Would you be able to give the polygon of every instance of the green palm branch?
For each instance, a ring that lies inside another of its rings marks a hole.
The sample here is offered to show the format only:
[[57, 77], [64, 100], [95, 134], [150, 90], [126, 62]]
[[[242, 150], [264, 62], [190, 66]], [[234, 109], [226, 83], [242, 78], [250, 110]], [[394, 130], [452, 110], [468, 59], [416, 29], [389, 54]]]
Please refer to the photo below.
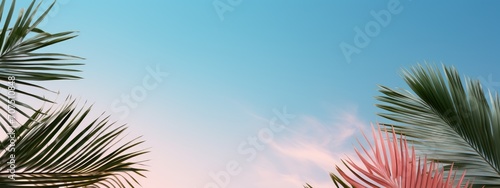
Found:
[[383, 103], [376, 105], [387, 112], [378, 114], [396, 123], [384, 124], [395, 127], [396, 132], [403, 134], [416, 146], [417, 150], [424, 154], [431, 160], [438, 161], [448, 169], [452, 164], [459, 170], [467, 170], [466, 178], [474, 180], [475, 187], [485, 186], [487, 187], [500, 187], [500, 99], [497, 92], [488, 92], [487, 97], [479, 81], [466, 78], [464, 83], [455, 67], [447, 67], [443, 65], [444, 75], [437, 67], [428, 65], [426, 67], [420, 65], [412, 67], [411, 70], [403, 70], [402, 76], [414, 93], [404, 90], [396, 90], [380, 85], [380, 91], [383, 95], [376, 98]]
[[[16, 19], [14, 15], [16, 0], [13, 0], [8, 11], [4, 15], [5, 4], [5, 0], [2, 0], [0, 6], [0, 88], [7, 90], [9, 87], [8, 78], [12, 76], [16, 77], [16, 83], [25, 86], [29, 89], [35, 89], [45, 91], [49, 90], [37, 84], [31, 83], [33, 81], [43, 81], [60, 80], [77, 79], [81, 78], [72, 74], [79, 71], [75, 69], [67, 68], [81, 63], [70, 63], [66, 60], [82, 59], [78, 57], [59, 53], [37, 52], [41, 49], [67, 40], [76, 37], [75, 32], [71, 31], [67, 32], [49, 33], [37, 28], [38, 24], [44, 19], [54, 4], [53, 4], [37, 18], [36, 15], [41, 4], [36, 5], [34, 0], [24, 12], [22, 9]], [[1, 92], [0, 100], [4, 105], [0, 105], [0, 111], [5, 112], [0, 114], [0, 126], [6, 134], [11, 125], [4, 114], [11, 110], [6, 107], [12, 97]], [[28, 118], [31, 113], [36, 111], [32, 106], [22, 101], [16, 100], [16, 106], [15, 111], [23, 116]], [[29, 92], [25, 89], [16, 88], [16, 93], [45, 102], [53, 102], [43, 97]]]
[[91, 120], [86, 118], [91, 108], [76, 109], [74, 100], [67, 100], [64, 106], [45, 115], [34, 113], [30, 120], [14, 131], [15, 136], [9, 137], [2, 141], [1, 149], [0, 164], [7, 164], [0, 166], [0, 187], [120, 187], [133, 187], [139, 184], [136, 177], [140, 176], [144, 177], [143, 173], [145, 169], [141, 167], [144, 161], [133, 161], [149, 151], [137, 149], [143, 141], [138, 138], [124, 142], [122, 135], [126, 128], [125, 126], [114, 126], [114, 123], [109, 123], [108, 117]]
[[[122, 135], [126, 130], [126, 125], [118, 126], [109, 122], [109, 117], [100, 117], [96, 119], [87, 118], [92, 108], [77, 108], [74, 100], [68, 99], [60, 109], [53, 110], [36, 109], [18, 98], [13, 99], [8, 95], [1, 93], [0, 100], [4, 105], [0, 106], [0, 126], [7, 135], [7, 138], [0, 140], [0, 164], [5, 164], [0, 166], [0, 187], [134, 187], [139, 184], [137, 177], [144, 177], [144, 161], [138, 160], [149, 151], [138, 149], [143, 142], [138, 138], [126, 141]], [[54, 4], [39, 16], [35, 16], [40, 6], [33, 1], [26, 10], [22, 10], [17, 18], [13, 18], [16, 0], [13, 0], [8, 11], [4, 15], [5, 0], [2, 0], [0, 6], [0, 88], [8, 90], [14, 88], [15, 93], [45, 102], [54, 102], [28, 91], [35, 89], [51, 91], [31, 82], [38, 81], [81, 79], [73, 74], [79, 70], [67, 68], [81, 63], [68, 63], [68, 60], [82, 59], [74, 56], [58, 53], [38, 52], [44, 48], [76, 37], [75, 32], [48, 33], [36, 27], [44, 19]], [[23, 123], [19, 122], [11, 123], [5, 113], [10, 114], [13, 110], [28, 119]], [[4, 106], [19, 106], [20, 108], [9, 109]], [[15, 81], [11, 82], [11, 76], [15, 76]], [[26, 88], [13, 87], [17, 84]]]

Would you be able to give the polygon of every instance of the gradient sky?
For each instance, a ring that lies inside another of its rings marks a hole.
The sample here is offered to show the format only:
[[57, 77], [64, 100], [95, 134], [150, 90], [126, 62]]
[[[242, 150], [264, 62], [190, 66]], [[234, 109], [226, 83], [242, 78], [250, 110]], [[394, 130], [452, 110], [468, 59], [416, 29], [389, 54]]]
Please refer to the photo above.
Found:
[[[239, 163], [238, 173], [231, 177], [226, 186], [211, 186], [242, 188], [269, 187], [301, 187], [306, 181], [319, 188], [333, 186], [328, 175], [345, 155], [353, 152], [354, 138], [360, 131], [383, 119], [375, 115], [381, 110], [376, 108], [377, 85], [408, 88], [399, 75], [401, 69], [420, 63], [455, 65], [461, 74], [482, 80], [487, 88], [498, 90], [500, 86], [499, 62], [500, 34], [500, 1], [445, 1], [439, 2], [427, 0], [385, 1], [284, 1], [211, 0], [199, 1], [90, 1], [60, 0], [41, 27], [50, 32], [73, 30], [79, 31], [79, 37], [51, 48], [51, 51], [68, 53], [86, 58], [81, 67], [83, 80], [43, 83], [52, 90], [60, 90], [62, 99], [68, 94], [94, 105], [94, 116], [106, 111], [117, 122], [129, 124], [129, 137], [142, 135], [151, 149], [148, 178], [141, 180], [144, 188], [172, 187], [208, 188], [213, 179], [209, 173], [219, 174], [229, 166]], [[249, 139], [265, 131], [273, 119], [279, 119], [275, 123], [284, 124], [275, 111], [282, 113], [284, 108], [296, 117], [291, 118], [283, 131], [274, 132], [273, 140], [255, 151], [256, 156], [238, 150], [241, 146], [249, 152]], [[128, 107], [122, 97], [141, 91], [147, 92], [133, 107]], [[357, 27], [366, 34], [366, 25], [370, 31], [369, 43], [355, 44]], [[342, 42], [360, 50], [350, 56], [351, 61], [347, 61], [341, 49]], [[169, 74], [156, 80], [147, 69], [157, 69]], [[391, 19], [380, 22], [371, 14], [372, 10], [377, 14], [389, 13]], [[231, 10], [223, 13], [223, 21], [213, 3]], [[144, 89], [143, 79], [155, 88]], [[20, 2], [18, 8], [24, 6], [26, 2]]]

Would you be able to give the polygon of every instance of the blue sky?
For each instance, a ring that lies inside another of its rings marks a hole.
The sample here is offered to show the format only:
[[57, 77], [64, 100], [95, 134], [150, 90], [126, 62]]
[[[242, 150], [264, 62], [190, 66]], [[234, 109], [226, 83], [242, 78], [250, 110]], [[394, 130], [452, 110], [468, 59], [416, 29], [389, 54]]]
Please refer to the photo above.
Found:
[[[42, 28], [50, 32], [77, 30], [80, 36], [50, 49], [84, 57], [83, 80], [46, 83], [48, 87], [93, 103], [96, 115], [105, 111], [119, 122], [129, 124], [132, 136], [143, 135], [147, 146], [152, 148], [149, 178], [143, 180], [144, 187], [210, 187], [210, 182], [216, 182], [209, 174], [219, 172], [235, 160], [243, 170], [230, 178], [226, 187], [300, 187], [305, 181], [320, 186], [331, 186], [328, 173], [345, 153], [351, 152], [358, 130], [369, 127], [371, 122], [384, 121], [375, 114], [381, 111], [375, 107], [378, 85], [407, 88], [399, 75], [401, 68], [407, 68], [419, 62], [453, 65], [464, 75], [482, 80], [488, 88], [498, 90], [500, 86], [499, 62], [500, 39], [499, 10], [500, 2], [492, 1], [431, 1], [427, 0], [399, 1], [245, 1], [211, 1], [109, 1], [104, 2], [67, 0], [58, 2]], [[250, 161], [238, 151], [238, 146], [268, 127], [270, 120], [277, 117], [275, 110], [282, 112], [284, 106], [294, 117], [284, 131], [276, 132], [272, 141]], [[351, 55], [351, 61], [347, 61], [340, 44], [345, 43], [356, 47], [357, 27], [366, 34], [367, 25], [371, 34], [368, 45], [357, 46], [359, 52]], [[144, 95], [132, 108], [123, 102], [123, 95], [131, 95], [143, 88], [145, 76], [154, 89], [146, 89]], [[389, 13], [390, 20], [385, 17], [385, 27], [372, 14], [373, 10], [376, 14]], [[230, 7], [231, 11], [224, 12], [222, 21], [214, 4]], [[169, 75], [156, 80], [150, 70], [157, 70]], [[126, 107], [129, 112], [126, 116], [118, 107]], [[25, 6], [25, 1], [17, 6]]]

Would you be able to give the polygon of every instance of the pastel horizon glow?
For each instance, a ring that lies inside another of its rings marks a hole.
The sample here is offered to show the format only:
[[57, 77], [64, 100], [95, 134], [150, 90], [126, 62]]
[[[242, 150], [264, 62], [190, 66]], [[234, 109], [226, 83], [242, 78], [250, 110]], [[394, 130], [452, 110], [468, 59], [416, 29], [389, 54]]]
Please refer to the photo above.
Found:
[[[129, 126], [127, 133], [129, 138], [142, 135], [146, 142], [144, 147], [150, 149], [147, 178], [139, 179], [144, 188], [182, 187], [195, 188], [211, 188], [302, 187], [306, 182], [317, 188], [334, 186], [329, 175], [345, 156], [352, 156], [358, 144], [355, 138], [362, 140], [361, 131], [368, 132], [372, 123], [388, 121], [376, 115], [382, 111], [375, 106], [379, 85], [410, 90], [399, 75], [402, 68], [407, 69], [418, 63], [435, 65], [440, 67], [442, 63], [455, 66], [461, 74], [480, 80], [485, 88], [497, 91], [500, 87], [500, 48], [499, 1], [475, 1], [441, 2], [417, 0], [359, 1], [228, 1], [224, 0], [198, 1], [109, 1], [105, 2], [60, 0], [41, 27], [48, 32], [79, 31], [79, 36], [47, 50], [83, 57], [80, 76], [85, 79], [73, 81], [58, 81], [41, 84], [60, 93], [56, 98], [61, 101], [68, 95], [93, 105], [93, 116], [97, 117], [103, 112], [110, 115], [112, 120]], [[27, 7], [28, 1], [17, 3], [17, 9]], [[47, 7], [48, 0], [41, 8]]]

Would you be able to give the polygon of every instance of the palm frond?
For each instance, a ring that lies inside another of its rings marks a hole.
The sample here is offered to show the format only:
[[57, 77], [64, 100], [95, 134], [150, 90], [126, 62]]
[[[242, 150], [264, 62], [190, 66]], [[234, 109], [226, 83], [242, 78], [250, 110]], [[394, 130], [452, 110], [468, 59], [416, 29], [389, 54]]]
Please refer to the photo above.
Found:
[[388, 111], [379, 115], [402, 125], [392, 125], [395, 123], [387, 123], [386, 126], [394, 126], [396, 131], [407, 136], [409, 141], [415, 144], [417, 150], [428, 156], [430, 160], [438, 161], [448, 169], [452, 164], [459, 169], [467, 169], [467, 178], [474, 178], [475, 186], [500, 187], [500, 100], [498, 94], [489, 92], [488, 100], [479, 81], [465, 78], [465, 86], [457, 70], [453, 67], [447, 67], [443, 64], [444, 76], [437, 67], [428, 65], [426, 67], [419, 65], [403, 71], [403, 78], [415, 94], [405, 90], [396, 90], [380, 85], [380, 92], [385, 95], [376, 98], [383, 104], [376, 104], [382, 109]]
[[[340, 177], [333, 173], [330, 173], [330, 176], [332, 180], [336, 187], [336, 188], [340, 188], [341, 185], [342, 187], [343, 188], [349, 188], [353, 187], [347, 184], [349, 183], [346, 182]], [[340, 167], [339, 169], [337, 165], [337, 171], [341, 170], [340, 169]]]
[[0, 166], [0, 187], [84, 187], [88, 186], [101, 187], [134, 187], [139, 184], [137, 176], [145, 177], [142, 173], [148, 170], [141, 168], [144, 161], [136, 161], [138, 157], [142, 156], [149, 151], [136, 149], [141, 145], [140, 137], [124, 142], [123, 134], [126, 129], [124, 125], [115, 127], [113, 123], [109, 123], [109, 117], [99, 118], [89, 121], [86, 117], [92, 108], [86, 108], [76, 109], [74, 100], [68, 99], [64, 106], [53, 112], [47, 112], [47, 116], [36, 113], [30, 118], [34, 121], [29, 121], [14, 131], [14, 138], [9, 137], [2, 141], [1, 148], [3, 152], [0, 158], [0, 163], [5, 165]]
[[[350, 187], [377, 187], [398, 188], [402, 187], [413, 188], [419, 188], [423, 187], [430, 188], [445, 188], [460, 187], [459, 185], [465, 182], [463, 187], [472, 187], [469, 181], [464, 181], [465, 171], [460, 178], [456, 179], [456, 176], [452, 175], [452, 168], [448, 171], [446, 177], [444, 171], [440, 169], [436, 162], [430, 161], [426, 158], [422, 160], [417, 157], [414, 148], [409, 146], [405, 137], [397, 134], [393, 128], [391, 134], [385, 129], [381, 129], [380, 125], [376, 131], [372, 126], [372, 132], [373, 140], [372, 142], [363, 134], [369, 143], [369, 148], [365, 148], [360, 142], [361, 150], [355, 149], [357, 155], [361, 162], [357, 163], [350, 159], [341, 161], [353, 175], [349, 175], [337, 165], [336, 170], [340, 175], [331, 174], [332, 179], [338, 188], [340, 184], [343, 188]], [[454, 186], [455, 178], [457, 182]]]
[[[67, 32], [49, 33], [37, 28], [38, 24], [42, 22], [52, 8], [53, 4], [44, 12], [38, 17], [35, 16], [41, 4], [36, 5], [34, 0], [25, 11], [21, 10], [17, 18], [14, 16], [16, 0], [13, 0], [8, 12], [4, 13], [6, 1], [2, 0], [0, 7], [0, 88], [4, 89], [15, 88], [15, 94], [23, 95], [45, 102], [53, 102], [41, 96], [33, 94], [25, 89], [20, 89], [14, 85], [22, 85], [32, 89], [36, 89], [53, 92], [42, 86], [28, 82], [35, 81], [42, 81], [79, 79], [81, 78], [72, 74], [79, 71], [68, 67], [82, 64], [80, 63], [71, 63], [65, 60], [73, 60], [82, 58], [74, 56], [58, 53], [37, 52], [41, 49], [76, 37], [76, 33], [71, 31]], [[4, 108], [14, 96], [8, 96], [4, 94], [0, 94], [0, 101], [5, 104], [0, 109], [0, 126], [7, 134], [8, 126], [13, 126], [5, 119], [8, 119], [4, 113], [7, 113], [8, 109]], [[15, 111], [26, 117], [36, 110], [31, 106], [22, 101], [17, 100]], [[9, 78], [15, 77], [15, 84], [12, 85]]]

